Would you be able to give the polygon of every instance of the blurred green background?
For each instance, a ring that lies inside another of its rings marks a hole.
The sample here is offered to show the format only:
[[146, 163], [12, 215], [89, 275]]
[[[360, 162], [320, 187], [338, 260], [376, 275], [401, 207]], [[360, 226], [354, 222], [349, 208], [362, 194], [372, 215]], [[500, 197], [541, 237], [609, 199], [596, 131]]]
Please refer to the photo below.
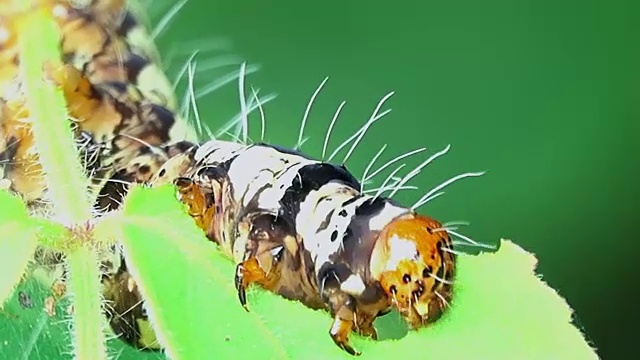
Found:
[[[305, 134], [311, 137], [302, 150], [319, 157], [325, 132], [340, 101], [348, 100], [329, 142], [331, 151], [366, 121], [379, 99], [392, 90], [396, 93], [385, 106], [394, 111], [372, 127], [346, 166], [358, 175], [384, 142], [390, 145], [378, 163], [403, 152], [426, 145], [428, 151], [408, 160], [407, 171], [447, 144], [453, 144], [450, 153], [425, 169], [410, 183], [422, 189], [401, 191], [397, 199], [411, 205], [425, 190], [462, 171], [489, 170], [484, 177], [464, 180], [449, 187], [446, 195], [424, 206], [420, 210], [443, 221], [466, 220], [472, 223], [461, 231], [479, 241], [493, 243], [508, 237], [538, 256], [542, 278], [559, 291], [576, 311], [582, 325], [605, 359], [632, 358], [639, 353], [634, 343], [639, 312], [636, 300], [640, 238], [636, 229], [639, 193], [637, 184], [640, 119], [640, 46], [637, 41], [640, 28], [638, 1], [527, 1], [487, 0], [382, 2], [378, 1], [218, 1], [190, 0], [157, 42], [174, 76], [191, 51], [199, 49], [198, 69], [230, 61], [229, 54], [262, 66], [246, 83], [261, 89], [260, 94], [276, 92], [279, 98], [266, 105], [266, 141], [288, 147], [296, 143], [300, 121], [310, 96], [326, 75], [331, 78], [314, 103]], [[200, 113], [206, 123], [215, 130], [240, 110], [236, 82], [198, 100]], [[197, 73], [196, 89], [201, 89], [226, 73], [239, 69], [236, 64]], [[150, 17], [157, 21], [170, 6], [165, 3], [151, 7]], [[252, 115], [250, 136], [259, 140], [260, 118]]]
[[[552, 1], [461, 0], [456, 2], [428, 1], [391, 4], [353, 0], [348, 2], [244, 1], [189, 0], [157, 42], [170, 77], [176, 76], [191, 53], [199, 49], [195, 89], [200, 92], [238, 69], [242, 59], [262, 68], [246, 78], [248, 95], [252, 85], [264, 96], [276, 92], [279, 98], [265, 105], [267, 142], [291, 148], [297, 141], [300, 124], [310, 96], [327, 75], [330, 79], [314, 103], [304, 135], [311, 137], [301, 149], [319, 158], [327, 128], [340, 101], [348, 100], [330, 140], [329, 153], [365, 123], [380, 99], [390, 91], [396, 92], [383, 108], [394, 110], [373, 126], [346, 165], [358, 178], [383, 143], [389, 146], [377, 164], [413, 149], [427, 146], [428, 150], [407, 160], [402, 176], [432, 154], [452, 143], [450, 153], [427, 167], [409, 183], [421, 189], [400, 191], [396, 198], [409, 206], [435, 185], [461, 172], [487, 170], [484, 177], [460, 181], [447, 188], [447, 194], [419, 209], [443, 222], [464, 220], [472, 223], [459, 231], [479, 241], [490, 244], [507, 237], [537, 255], [543, 279], [560, 292], [577, 312], [578, 320], [603, 359], [640, 359], [636, 337], [640, 314], [637, 304], [640, 240], [635, 227], [640, 192], [637, 181], [640, 123], [640, 54], [637, 36], [640, 32], [640, 5], [637, 0], [587, 1], [568, 0]], [[42, 312], [24, 310], [16, 295], [0, 313], [4, 318], [21, 311], [29, 315], [0, 323], [0, 334], [19, 334], [0, 339], [0, 359], [20, 354], [39, 360], [68, 353], [68, 322], [52, 320]], [[240, 108], [236, 80], [198, 100], [200, 116], [214, 131], [236, 115]], [[113, 339], [109, 342], [111, 354], [118, 359], [163, 359], [160, 353], [141, 354]], [[172, 6], [172, 1], [140, 0], [149, 3], [148, 16], [156, 24]], [[28, 282], [19, 288], [32, 295], [33, 304], [40, 304], [49, 293]], [[250, 138], [260, 139], [260, 117], [254, 113], [250, 118]], [[380, 185], [392, 167], [367, 188]], [[183, 78], [177, 95], [183, 96], [186, 83]], [[348, 147], [333, 160], [342, 161]], [[66, 312], [66, 304], [58, 304], [58, 311]]]

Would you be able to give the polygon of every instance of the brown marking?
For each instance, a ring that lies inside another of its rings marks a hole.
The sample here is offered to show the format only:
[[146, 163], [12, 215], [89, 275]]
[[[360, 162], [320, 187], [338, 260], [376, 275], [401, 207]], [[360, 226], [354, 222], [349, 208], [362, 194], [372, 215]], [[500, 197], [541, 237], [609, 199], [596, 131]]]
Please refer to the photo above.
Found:
[[44, 309], [48, 316], [52, 317], [56, 316], [56, 309], [55, 309], [57, 302], [53, 297], [50, 296], [45, 299], [44, 304]]
[[[142, 148], [149, 144], [155, 147], [169, 141], [169, 132], [175, 121], [175, 115], [158, 104], [154, 104], [141, 93], [139, 88], [129, 85], [126, 76], [115, 75], [106, 80], [111, 81], [103, 84], [87, 73], [83, 72], [72, 65], [66, 64], [63, 67], [63, 75], [57, 76], [63, 78], [64, 83], [63, 89], [69, 104], [70, 115], [78, 122], [80, 129], [89, 132], [96, 138], [102, 141], [112, 141], [114, 149], [119, 152], [115, 166], [121, 166], [126, 163]], [[119, 134], [128, 136], [115, 136]]]
[[59, 279], [55, 281], [54, 282], [51, 287], [51, 292], [55, 299], [60, 299], [65, 294], [67, 290], [67, 286], [65, 282]]
[[5, 167], [5, 177], [12, 182], [11, 189], [22, 195], [25, 201], [29, 201], [40, 197], [44, 189], [44, 179], [42, 175], [42, 168], [39, 162], [38, 157], [33, 148], [34, 142], [29, 121], [29, 113], [23, 99], [18, 98], [4, 101], [0, 98], [0, 114], [1, 132], [4, 138], [4, 142], [7, 147], [12, 147], [13, 156], [9, 160], [10, 166]]
[[100, 105], [100, 99], [98, 99], [95, 88], [88, 78], [84, 76], [80, 70], [69, 64], [56, 64], [48, 61], [44, 66], [45, 76], [52, 80], [56, 85], [60, 87], [64, 94], [68, 104], [68, 110], [71, 116], [78, 121], [84, 121], [87, 116], [84, 114], [92, 114]]

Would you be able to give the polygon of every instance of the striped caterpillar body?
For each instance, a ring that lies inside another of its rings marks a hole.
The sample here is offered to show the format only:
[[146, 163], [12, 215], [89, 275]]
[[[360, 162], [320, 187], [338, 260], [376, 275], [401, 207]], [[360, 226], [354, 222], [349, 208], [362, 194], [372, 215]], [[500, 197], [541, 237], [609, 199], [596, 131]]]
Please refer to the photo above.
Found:
[[240, 303], [246, 307], [245, 289], [253, 282], [290, 300], [297, 300], [311, 308], [329, 310], [334, 319], [330, 334], [335, 343], [350, 354], [360, 354], [349, 344], [349, 334], [354, 331], [366, 336], [378, 338], [372, 321], [395, 308], [412, 328], [418, 328], [434, 321], [442, 314], [451, 299], [455, 262], [452, 242], [448, 233], [440, 223], [386, 198], [363, 194], [359, 182], [344, 167], [315, 160], [297, 152], [264, 144], [247, 145], [211, 140], [166, 162], [152, 182], [161, 184], [175, 178], [178, 196], [187, 206], [189, 213], [210, 239], [218, 243], [223, 251], [235, 260], [237, 267], [235, 281]]
[[[28, 123], [29, 114], [24, 103], [25, 99], [18, 68], [17, 23], [23, 13], [44, 9], [50, 11], [62, 31], [61, 48], [64, 62], [47, 64], [47, 73], [50, 79], [60, 85], [66, 98], [76, 134], [81, 145], [88, 134], [92, 140], [90, 170], [97, 192], [104, 187], [108, 178], [120, 173], [135, 174], [141, 179], [124, 179], [130, 181], [145, 181], [155, 168], [135, 171], [143, 163], [158, 166], [150, 161], [156, 157], [145, 156], [150, 146], [161, 146], [171, 143], [172, 139], [185, 140], [191, 137], [183, 121], [176, 117], [176, 103], [171, 86], [159, 67], [159, 61], [144, 29], [123, 0], [64, 1], [36, 0], [22, 2], [2, 0], [0, 4], [0, 53], [0, 119], [2, 123], [0, 141], [0, 159], [2, 159], [3, 177], [11, 181], [11, 189], [22, 196], [27, 203], [35, 203], [43, 198], [45, 190]], [[112, 205], [112, 199], [102, 199], [103, 206]]]

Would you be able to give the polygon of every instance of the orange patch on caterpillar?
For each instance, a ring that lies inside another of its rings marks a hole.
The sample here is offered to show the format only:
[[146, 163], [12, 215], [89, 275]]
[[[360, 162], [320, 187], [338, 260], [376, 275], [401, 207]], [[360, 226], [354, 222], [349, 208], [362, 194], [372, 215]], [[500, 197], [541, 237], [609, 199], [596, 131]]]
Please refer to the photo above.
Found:
[[421, 327], [437, 319], [447, 305], [448, 300], [451, 296], [452, 284], [450, 280], [453, 276], [455, 269], [455, 261], [454, 256], [450, 250], [452, 245], [447, 233], [439, 222], [426, 216], [412, 214], [395, 220], [385, 227], [381, 233], [374, 249], [370, 265], [372, 276], [380, 282], [391, 303], [413, 328]]
[[201, 229], [206, 232], [209, 228], [214, 219], [215, 213], [215, 204], [209, 204], [201, 189], [191, 180], [187, 178], [179, 178], [174, 181], [178, 191], [178, 198], [188, 207], [188, 213], [195, 221], [197, 226]]

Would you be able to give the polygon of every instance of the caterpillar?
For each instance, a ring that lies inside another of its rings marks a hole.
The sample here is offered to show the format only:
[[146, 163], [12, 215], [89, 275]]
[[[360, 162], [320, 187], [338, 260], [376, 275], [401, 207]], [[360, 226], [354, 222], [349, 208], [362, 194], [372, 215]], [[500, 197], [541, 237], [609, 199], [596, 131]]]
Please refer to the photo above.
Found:
[[[370, 195], [363, 191], [361, 182], [343, 166], [314, 159], [296, 150], [262, 143], [249, 145], [217, 140], [200, 142], [178, 113], [172, 89], [161, 70], [159, 60], [144, 28], [124, 0], [63, 1], [35, 0], [26, 12], [39, 8], [51, 11], [62, 30], [63, 63], [48, 66], [48, 75], [63, 89], [79, 146], [86, 155], [85, 165], [97, 192], [96, 212], [105, 212], [117, 209], [130, 183], [173, 183], [195, 222], [238, 265], [234, 278], [240, 304], [248, 308], [245, 291], [253, 283], [286, 298], [299, 301], [311, 308], [328, 310], [333, 318], [330, 334], [335, 343], [350, 354], [360, 354], [350, 345], [349, 336], [353, 331], [377, 339], [374, 319], [396, 309], [413, 329], [434, 322], [446, 309], [452, 298], [456, 253], [449, 228], [437, 221], [414, 210], [422, 204], [440, 195], [439, 189], [463, 177], [478, 176], [482, 173], [467, 173], [453, 178], [429, 192], [413, 206], [405, 207], [381, 193]], [[7, 7], [0, 10], [0, 94], [2, 130], [0, 156], [4, 178], [10, 181], [10, 188], [35, 208], [46, 195], [32, 151], [33, 144], [23, 120], [27, 118], [20, 89], [14, 20], [23, 8]], [[103, 283], [108, 317], [113, 330], [125, 342], [142, 349], [158, 349], [157, 341], [143, 337], [141, 329], [146, 320], [141, 297], [117, 248], [112, 248], [103, 262]], [[416, 173], [417, 169], [393, 186], [388, 183], [397, 170], [384, 183], [381, 190], [399, 189]], [[60, 254], [39, 253], [39, 262], [61, 263]], [[446, 152], [448, 148], [423, 162], [422, 167]]]
[[[262, 143], [248, 145], [211, 139], [167, 161], [151, 181], [151, 185], [176, 184], [178, 198], [184, 203], [197, 225], [237, 264], [234, 279], [240, 304], [247, 309], [246, 289], [253, 283], [288, 299], [299, 301], [310, 308], [328, 310], [333, 318], [329, 333], [336, 345], [353, 356], [361, 354], [350, 345], [349, 335], [354, 332], [377, 339], [377, 332], [373, 324], [376, 318], [396, 309], [412, 329], [423, 327], [435, 321], [443, 314], [452, 298], [456, 256], [449, 229], [433, 218], [417, 213], [415, 208], [440, 195], [436, 192], [460, 178], [479, 176], [484, 173], [464, 173], [450, 179], [430, 191], [412, 207], [406, 207], [378, 193], [370, 195], [362, 191], [362, 184], [343, 166], [314, 159], [296, 150]], [[429, 158], [395, 185], [400, 187], [419, 170], [448, 151], [448, 147]]]

